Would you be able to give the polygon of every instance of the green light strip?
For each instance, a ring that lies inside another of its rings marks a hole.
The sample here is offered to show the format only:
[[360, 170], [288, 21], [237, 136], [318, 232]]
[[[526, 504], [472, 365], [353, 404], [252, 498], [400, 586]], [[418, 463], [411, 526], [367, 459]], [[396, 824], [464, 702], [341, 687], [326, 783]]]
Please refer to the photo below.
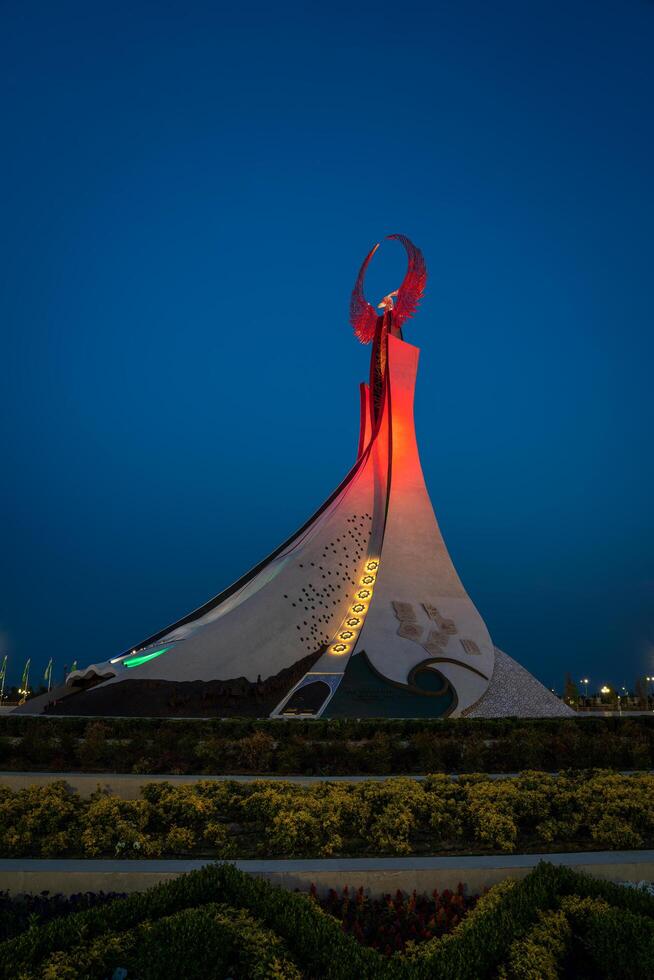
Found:
[[159, 656], [168, 651], [172, 647], [166, 647], [159, 650], [146, 654], [129, 658], [123, 661], [123, 666], [128, 667], [137, 667]]

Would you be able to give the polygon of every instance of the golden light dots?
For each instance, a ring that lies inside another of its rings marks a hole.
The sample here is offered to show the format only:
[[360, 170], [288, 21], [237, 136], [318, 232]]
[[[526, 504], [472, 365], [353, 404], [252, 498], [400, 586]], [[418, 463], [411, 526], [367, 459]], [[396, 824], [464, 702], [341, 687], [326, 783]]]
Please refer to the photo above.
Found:
[[365, 573], [360, 580], [360, 587], [355, 595], [355, 599], [337, 635], [337, 641], [330, 646], [327, 652], [341, 657], [354, 646], [364, 622], [369, 606], [379, 565], [379, 559], [368, 559], [365, 564]]

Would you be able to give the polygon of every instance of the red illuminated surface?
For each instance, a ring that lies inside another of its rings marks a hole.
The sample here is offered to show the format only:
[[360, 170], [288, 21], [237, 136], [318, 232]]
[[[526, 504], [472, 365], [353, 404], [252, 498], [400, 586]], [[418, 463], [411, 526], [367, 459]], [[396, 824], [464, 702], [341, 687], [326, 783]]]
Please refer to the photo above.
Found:
[[[399, 241], [407, 251], [408, 263], [407, 270], [401, 286], [384, 297], [379, 305], [391, 318], [391, 322], [387, 322], [387, 328], [399, 331], [403, 323], [415, 313], [425, 288], [427, 276], [426, 265], [422, 253], [405, 235], [393, 234], [386, 238]], [[364, 293], [364, 281], [368, 265], [381, 243], [376, 243], [362, 263], [351, 297], [350, 308], [350, 320], [356, 336], [365, 345], [374, 339], [379, 320], [387, 320], [385, 315], [378, 316], [374, 308], [366, 299]]]

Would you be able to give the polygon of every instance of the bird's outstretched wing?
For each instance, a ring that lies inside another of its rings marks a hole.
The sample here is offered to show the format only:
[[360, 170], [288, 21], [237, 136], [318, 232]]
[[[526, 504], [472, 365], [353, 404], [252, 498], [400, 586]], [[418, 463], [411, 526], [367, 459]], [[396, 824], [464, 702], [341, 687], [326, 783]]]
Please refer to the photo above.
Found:
[[[424, 292], [427, 278], [426, 264], [422, 252], [405, 236], [401, 234], [393, 234], [386, 237], [394, 240], [398, 240], [405, 248], [408, 258], [408, 267], [402, 284], [399, 289], [393, 312], [393, 319], [396, 326], [401, 327], [403, 322], [415, 314], [420, 300]], [[372, 254], [372, 252], [364, 265], [364, 268]]]
[[377, 318], [377, 314], [371, 304], [365, 299], [363, 287], [365, 275], [369, 262], [379, 246], [377, 242], [368, 254], [362, 264], [353, 290], [350, 303], [350, 322], [358, 339], [364, 344], [368, 344], [373, 340]]

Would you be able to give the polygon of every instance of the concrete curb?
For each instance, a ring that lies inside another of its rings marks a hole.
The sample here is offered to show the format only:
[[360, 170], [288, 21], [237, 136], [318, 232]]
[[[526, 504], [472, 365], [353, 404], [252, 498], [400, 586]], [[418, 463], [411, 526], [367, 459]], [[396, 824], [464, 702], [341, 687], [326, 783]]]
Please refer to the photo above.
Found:
[[[654, 880], [654, 850], [634, 851], [429, 857], [308, 859], [304, 860], [247, 860], [230, 862], [243, 871], [266, 879], [286, 889], [307, 891], [313, 883], [321, 893], [332, 887], [339, 890], [348, 885], [352, 890], [363, 886], [372, 896], [397, 890], [427, 892], [434, 889], [455, 888], [461, 881], [470, 893], [479, 892], [508, 877], [521, 879], [542, 860], [558, 865], [566, 865], [604, 879], [629, 881]], [[0, 861], [0, 888], [13, 894], [49, 892], [68, 894], [87, 891], [122, 892], [141, 891], [158, 883], [199, 868], [211, 862], [204, 860], [127, 860], [11, 859]]]
[[[89, 797], [99, 786], [106, 787], [114, 794], [124, 799], [140, 799], [140, 787], [147, 784], [167, 782], [177, 785], [191, 784], [200, 781], [249, 783], [261, 781], [286, 782], [302, 785], [308, 785], [327, 782], [342, 783], [380, 782], [390, 779], [407, 778], [418, 781], [425, 780], [426, 774], [356, 775], [337, 776], [262, 775], [147, 774], [121, 773], [27, 772], [0, 772], [0, 784], [15, 791], [32, 786], [43, 786], [62, 779], [83, 797]], [[520, 772], [510, 773], [492, 773], [486, 774], [491, 780], [498, 780], [516, 778]], [[448, 774], [454, 781], [463, 774]], [[634, 775], [635, 771], [623, 771], [620, 775]], [[547, 774], [557, 776], [556, 771]]]

